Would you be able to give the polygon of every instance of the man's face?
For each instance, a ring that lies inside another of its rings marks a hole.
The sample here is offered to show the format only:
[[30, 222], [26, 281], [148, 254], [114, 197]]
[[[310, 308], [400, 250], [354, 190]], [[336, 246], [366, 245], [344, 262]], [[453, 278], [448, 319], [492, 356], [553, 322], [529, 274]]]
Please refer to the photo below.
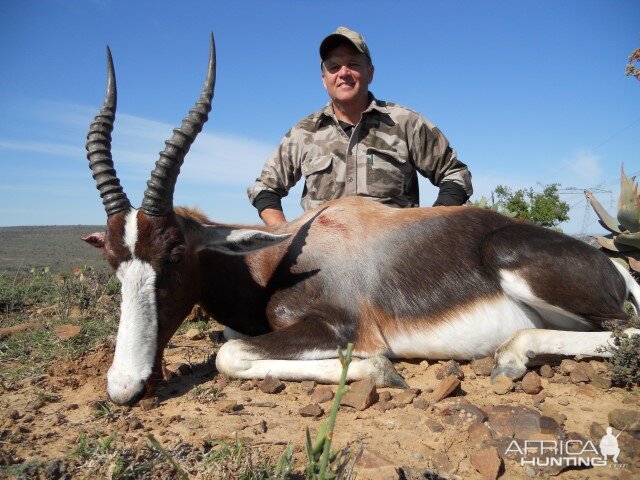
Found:
[[322, 74], [323, 85], [327, 91], [332, 100], [340, 102], [358, 102], [367, 98], [368, 92], [368, 87], [373, 78], [374, 68], [370, 63], [366, 55], [359, 52], [349, 45], [340, 45], [330, 52], [323, 63]]

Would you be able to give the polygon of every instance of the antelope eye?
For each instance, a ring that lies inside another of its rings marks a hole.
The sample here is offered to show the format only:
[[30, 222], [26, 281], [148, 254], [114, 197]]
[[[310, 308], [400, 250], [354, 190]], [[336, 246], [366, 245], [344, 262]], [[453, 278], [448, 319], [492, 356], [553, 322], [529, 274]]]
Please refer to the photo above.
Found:
[[181, 262], [184, 256], [185, 252], [185, 247], [183, 244], [178, 246], [174, 247], [166, 258], [165, 261], [166, 264], [173, 265], [177, 264]]

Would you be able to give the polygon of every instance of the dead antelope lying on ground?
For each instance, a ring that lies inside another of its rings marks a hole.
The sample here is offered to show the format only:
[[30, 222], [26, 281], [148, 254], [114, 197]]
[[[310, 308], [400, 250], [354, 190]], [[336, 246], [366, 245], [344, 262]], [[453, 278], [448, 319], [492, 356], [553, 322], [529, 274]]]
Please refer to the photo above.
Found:
[[164, 347], [196, 302], [226, 327], [251, 337], [224, 343], [215, 361], [219, 372], [234, 378], [263, 378], [268, 372], [282, 379], [337, 383], [341, 369], [336, 350], [353, 341], [358, 360], [350, 366], [349, 380], [372, 378], [378, 386], [406, 386], [387, 358], [471, 359], [495, 354], [494, 376], [502, 374], [514, 379], [522, 376], [535, 356], [547, 354], [576, 355], [604, 355], [600, 348], [609, 341], [610, 332], [601, 331], [604, 319], [628, 319], [622, 306], [629, 293], [637, 309], [640, 289], [629, 274], [592, 247], [559, 233], [513, 220], [491, 211], [468, 207], [396, 209], [358, 198], [332, 201], [279, 228], [219, 225], [192, 211], [172, 206], [174, 186], [184, 157], [208, 117], [215, 80], [215, 52], [212, 37], [209, 66], [201, 98], [167, 143], [154, 169], [140, 209], [132, 208], [113, 168], [110, 144], [116, 105], [116, 83], [110, 53], [108, 57], [108, 84], [104, 105], [89, 131], [87, 145], [89, 163], [108, 216], [106, 232], [89, 235], [85, 240], [101, 250], [122, 284], [121, 316], [113, 363], [108, 372], [108, 396], [117, 404], [136, 404], [160, 376]]

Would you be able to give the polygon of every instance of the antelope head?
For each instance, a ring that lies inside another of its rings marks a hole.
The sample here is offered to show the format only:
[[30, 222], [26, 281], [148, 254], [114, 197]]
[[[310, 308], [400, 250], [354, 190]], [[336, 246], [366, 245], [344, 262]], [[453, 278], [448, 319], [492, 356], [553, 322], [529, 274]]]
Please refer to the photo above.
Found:
[[215, 43], [211, 34], [209, 63], [203, 89], [195, 106], [169, 139], [152, 172], [140, 208], [133, 208], [120, 184], [111, 156], [111, 140], [117, 100], [116, 81], [111, 54], [107, 46], [108, 80], [103, 106], [91, 124], [86, 143], [87, 158], [107, 215], [106, 231], [85, 236], [83, 240], [100, 249], [121, 283], [122, 303], [114, 358], [107, 375], [107, 394], [115, 404], [134, 405], [148, 393], [162, 376], [162, 357], [165, 346], [198, 299], [200, 290], [198, 270], [199, 252], [204, 248], [233, 253], [242, 253], [280, 241], [289, 235], [271, 235], [263, 231], [222, 228], [216, 225], [198, 225], [196, 234], [188, 235], [185, 231], [185, 219], [175, 213], [173, 206], [174, 187], [183, 161], [191, 145], [207, 120], [210, 111], [215, 81]]

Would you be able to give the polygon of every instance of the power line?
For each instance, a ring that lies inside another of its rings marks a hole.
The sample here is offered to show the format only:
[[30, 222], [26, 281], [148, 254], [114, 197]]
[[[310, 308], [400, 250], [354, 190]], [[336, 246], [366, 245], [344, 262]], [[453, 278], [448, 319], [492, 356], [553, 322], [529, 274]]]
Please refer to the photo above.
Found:
[[640, 117], [638, 117], [638, 118], [612, 135], [604, 141], [592, 149], [596, 150], [607, 143], [611, 140], [637, 123], [640, 122]]

